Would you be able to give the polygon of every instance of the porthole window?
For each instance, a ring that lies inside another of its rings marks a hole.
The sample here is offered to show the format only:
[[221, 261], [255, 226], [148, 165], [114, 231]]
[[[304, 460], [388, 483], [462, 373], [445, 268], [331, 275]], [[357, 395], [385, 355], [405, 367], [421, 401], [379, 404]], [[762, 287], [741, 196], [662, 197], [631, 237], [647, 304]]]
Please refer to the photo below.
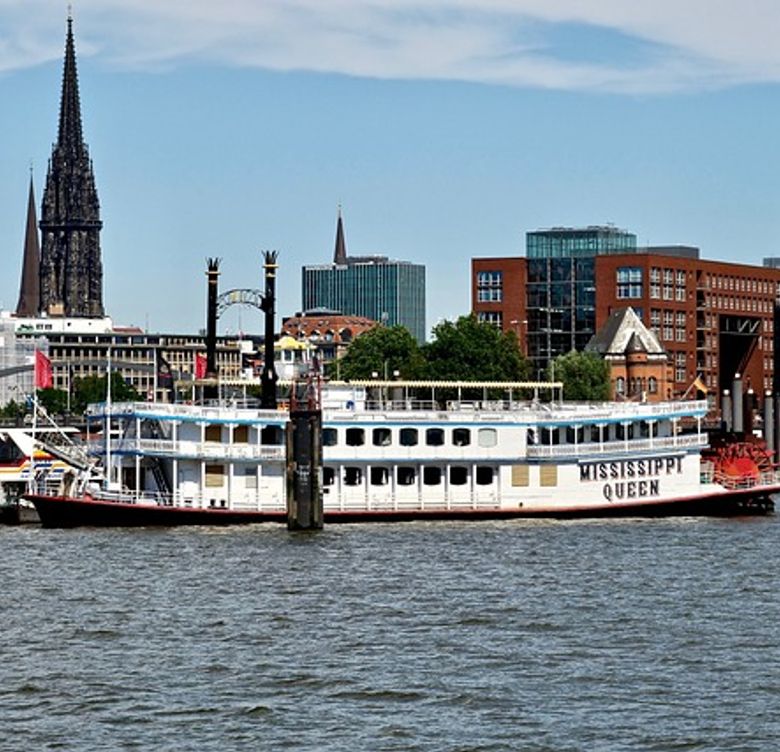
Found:
[[497, 433], [496, 429], [490, 428], [481, 428], [478, 433], [478, 446], [485, 448], [495, 447], [497, 444]]
[[469, 446], [471, 441], [470, 429], [466, 428], [454, 428], [452, 434], [452, 442], [454, 446]]
[[430, 428], [426, 430], [426, 444], [429, 446], [442, 446], [444, 443], [444, 433], [443, 429], [435, 428]]
[[333, 428], [323, 428], [322, 433], [322, 442], [323, 446], [336, 446], [338, 442], [338, 433], [337, 429]]
[[346, 431], [346, 444], [349, 446], [360, 446], [364, 445], [365, 441], [364, 429], [360, 428], [348, 428]]
[[415, 428], [402, 428], [400, 431], [399, 438], [401, 446], [416, 446], [418, 443], [418, 430]]
[[373, 428], [373, 446], [389, 446], [391, 443], [391, 431], [388, 427]]

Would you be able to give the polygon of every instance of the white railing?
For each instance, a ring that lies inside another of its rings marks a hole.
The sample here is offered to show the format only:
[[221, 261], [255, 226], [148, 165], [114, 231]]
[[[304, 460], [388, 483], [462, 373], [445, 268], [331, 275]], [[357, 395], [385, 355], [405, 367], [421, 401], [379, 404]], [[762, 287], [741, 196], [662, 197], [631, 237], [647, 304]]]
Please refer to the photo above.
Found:
[[592, 456], [602, 454], [619, 454], [628, 452], [647, 451], [674, 448], [707, 447], [709, 442], [706, 435], [686, 434], [673, 437], [655, 437], [651, 439], [635, 439], [596, 443], [545, 445], [535, 445], [527, 447], [527, 456], [531, 458]]
[[[273, 421], [285, 421], [289, 418], [286, 410], [252, 409], [229, 402], [217, 405], [170, 403], [126, 402], [111, 404], [110, 414], [116, 418], [123, 417], [152, 418], [162, 416], [174, 418], [178, 417], [202, 420], [206, 422], [213, 421], [230, 422], [230, 420], [245, 419], [250, 415], [254, 419], [264, 418]], [[106, 403], [101, 403], [88, 405], [87, 416], [104, 418], [106, 414]]]
[[[111, 449], [113, 453], [138, 454], [153, 456], [206, 459], [247, 460], [283, 460], [285, 456], [285, 446], [262, 446], [247, 444], [224, 444], [216, 442], [174, 441], [159, 439], [129, 439], [112, 442]], [[90, 455], [105, 455], [105, 444], [101, 440], [89, 441]]]

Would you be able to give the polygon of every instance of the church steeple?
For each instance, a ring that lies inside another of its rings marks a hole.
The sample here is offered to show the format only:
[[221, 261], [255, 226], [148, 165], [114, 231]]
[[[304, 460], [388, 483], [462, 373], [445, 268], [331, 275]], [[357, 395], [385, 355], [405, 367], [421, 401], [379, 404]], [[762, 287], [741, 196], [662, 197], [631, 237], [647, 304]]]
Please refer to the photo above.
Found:
[[40, 310], [46, 314], [82, 317], [104, 316], [102, 298], [102, 268], [99, 233], [102, 227], [99, 204], [91, 161], [83, 137], [72, 17], [68, 17], [57, 142], [53, 146], [43, 197], [41, 222], [42, 246], [40, 269]]
[[31, 171], [29, 190], [26, 228], [19, 298], [16, 309], [16, 316], [37, 316], [39, 312], [39, 279], [40, 247], [37, 223], [32, 173]]
[[336, 239], [334, 254], [334, 259], [333, 263], [336, 265], [347, 265], [347, 255], [342, 216], [341, 207], [339, 204], [338, 213]]
[[72, 18], [69, 14], [67, 21], [67, 30], [60, 110], [58, 134], [58, 144], [69, 146], [72, 151], [77, 152], [84, 148], [83, 140], [75, 49], [72, 27]]

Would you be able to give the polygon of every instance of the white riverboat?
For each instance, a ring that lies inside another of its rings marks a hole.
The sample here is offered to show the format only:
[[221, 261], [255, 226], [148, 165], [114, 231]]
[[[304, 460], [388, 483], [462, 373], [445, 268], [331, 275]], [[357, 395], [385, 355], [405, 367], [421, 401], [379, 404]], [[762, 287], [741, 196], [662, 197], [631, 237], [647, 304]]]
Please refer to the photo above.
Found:
[[[323, 387], [322, 484], [325, 522], [449, 518], [563, 517], [766, 512], [772, 508], [770, 495], [780, 490], [780, 475], [766, 453], [747, 443], [712, 451], [703, 423], [708, 408], [705, 401], [577, 403], [538, 400], [541, 384], [481, 384], [484, 397], [505, 389], [506, 399], [453, 400], [437, 404], [409, 398], [410, 388], [423, 385], [391, 382], [371, 387], [365, 384]], [[235, 402], [208, 405], [147, 403], [98, 404], [88, 410], [88, 425], [97, 437], [86, 447], [93, 460], [90, 472], [66, 477], [57, 490], [29, 493], [45, 526], [95, 525], [214, 524], [286, 520], [287, 411], [255, 409]], [[459, 397], [472, 384], [437, 384]], [[519, 393], [536, 395], [527, 401], [515, 398]], [[103, 470], [102, 477], [94, 475], [95, 464]]]

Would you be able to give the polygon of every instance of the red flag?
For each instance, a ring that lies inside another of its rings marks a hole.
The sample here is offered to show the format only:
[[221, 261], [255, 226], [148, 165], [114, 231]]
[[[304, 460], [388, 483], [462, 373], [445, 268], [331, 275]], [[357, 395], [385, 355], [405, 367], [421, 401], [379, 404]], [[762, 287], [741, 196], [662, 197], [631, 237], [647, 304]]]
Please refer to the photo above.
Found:
[[202, 379], [206, 377], [207, 369], [207, 358], [205, 354], [195, 353], [195, 379]]
[[36, 350], [35, 354], [34, 375], [35, 387], [41, 389], [51, 388], [53, 384], [52, 369], [52, 365], [50, 360], [41, 350]]

